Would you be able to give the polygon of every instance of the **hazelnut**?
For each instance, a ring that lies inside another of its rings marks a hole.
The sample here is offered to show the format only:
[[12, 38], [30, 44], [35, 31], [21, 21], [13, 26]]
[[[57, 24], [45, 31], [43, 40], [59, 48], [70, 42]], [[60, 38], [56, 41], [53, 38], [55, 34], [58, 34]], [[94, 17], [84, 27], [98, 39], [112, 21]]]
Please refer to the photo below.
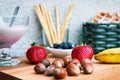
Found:
[[55, 66], [53, 65], [49, 65], [51, 66], [48, 66], [45, 72], [45, 75], [48, 76], [52, 76], [53, 74], [53, 70], [54, 72]]
[[55, 59], [57, 60], [53, 61], [52, 65], [54, 65], [56, 67], [63, 67], [64, 65], [64, 63], [62, 59]]
[[65, 58], [63, 59], [64, 65], [65, 68], [70, 62], [71, 61], [70, 58]]
[[71, 63], [77, 64], [75, 63], [80, 63], [78, 59], [73, 59], [72, 58]]
[[47, 59], [45, 59], [40, 62], [45, 65], [47, 68], [50, 64], [50, 61]]
[[63, 79], [67, 76], [67, 72], [66, 69], [62, 68], [55, 68], [53, 74], [54, 78], [59, 79]]
[[35, 65], [34, 70], [35, 72], [39, 74], [43, 74], [44, 73], [46, 69], [45, 65], [41, 64], [43, 63], [39, 63]]
[[71, 63], [73, 63], [79, 67], [81, 71], [81, 65], [79, 60], [77, 59], [72, 59]]
[[72, 76], [76, 76], [80, 74], [80, 68], [76, 65], [73, 63], [69, 63], [71, 64], [68, 64], [66, 69], [69, 75]]
[[85, 58], [84, 60], [83, 58], [81, 65], [85, 74], [91, 74], [92, 73], [94, 69], [93, 64], [91, 60], [87, 58]]
[[81, 65], [80, 63], [76, 63], [74, 64], [78, 66], [81, 71], [81, 68], [82, 70]]

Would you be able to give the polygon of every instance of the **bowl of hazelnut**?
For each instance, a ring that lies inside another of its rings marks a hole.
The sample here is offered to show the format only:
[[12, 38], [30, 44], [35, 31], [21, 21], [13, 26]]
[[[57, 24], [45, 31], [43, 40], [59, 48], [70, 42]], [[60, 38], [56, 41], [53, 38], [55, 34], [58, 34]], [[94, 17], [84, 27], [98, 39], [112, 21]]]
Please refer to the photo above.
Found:
[[47, 49], [49, 53], [51, 53], [56, 57], [62, 58], [66, 57], [70, 57], [71, 55], [72, 49], [73, 51], [74, 44], [73, 46], [71, 42], [63, 42], [60, 44], [57, 43], [53, 44], [53, 47], [49, 47], [45, 48]]

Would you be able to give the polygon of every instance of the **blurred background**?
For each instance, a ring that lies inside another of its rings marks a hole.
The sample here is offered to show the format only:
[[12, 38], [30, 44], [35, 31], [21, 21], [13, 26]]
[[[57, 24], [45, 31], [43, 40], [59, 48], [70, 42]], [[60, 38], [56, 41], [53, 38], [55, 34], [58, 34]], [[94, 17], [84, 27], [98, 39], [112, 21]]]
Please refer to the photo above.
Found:
[[34, 5], [45, 4], [46, 7], [48, 11], [50, 11], [52, 13], [52, 17], [55, 24], [55, 6], [58, 6], [60, 10], [60, 23], [62, 24], [64, 17], [68, 9], [70, 4], [73, 3], [75, 4], [75, 7], [69, 21], [68, 27], [70, 31], [69, 32], [70, 37], [69, 41], [73, 43], [74, 44], [78, 43], [82, 32], [82, 23], [87, 22], [91, 22], [91, 19], [101, 12], [105, 12], [116, 13], [114, 12], [120, 13], [120, 0], [0, 0], [0, 16], [11, 15], [12, 15], [16, 6], [20, 6], [20, 11], [19, 9], [18, 15], [25, 15], [30, 17], [30, 20], [29, 27], [25, 35], [17, 42], [13, 45], [12, 45], [10, 54], [14, 57], [20, 57], [25, 55], [25, 51], [29, 48], [31, 43], [34, 42], [36, 42], [40, 44], [42, 43], [42, 39], [41, 36], [42, 36], [41, 32], [42, 28], [40, 24], [38, 19], [34, 10]]

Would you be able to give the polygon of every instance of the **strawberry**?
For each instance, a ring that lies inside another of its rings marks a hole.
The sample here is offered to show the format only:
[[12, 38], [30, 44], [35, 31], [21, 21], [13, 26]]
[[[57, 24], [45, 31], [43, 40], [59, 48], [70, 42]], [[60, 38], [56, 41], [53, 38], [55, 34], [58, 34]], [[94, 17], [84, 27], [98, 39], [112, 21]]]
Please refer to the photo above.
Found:
[[94, 52], [92, 47], [88, 45], [84, 45], [82, 46], [78, 46], [74, 48], [73, 48], [71, 56], [72, 56], [72, 59], [77, 58], [80, 62], [81, 63], [84, 58], [87, 58], [92, 59]]
[[32, 63], [38, 63], [42, 61], [42, 60], [46, 58], [47, 54], [47, 53], [46, 49], [42, 46], [33, 46], [31, 47], [27, 50], [26, 55], [27, 59]]

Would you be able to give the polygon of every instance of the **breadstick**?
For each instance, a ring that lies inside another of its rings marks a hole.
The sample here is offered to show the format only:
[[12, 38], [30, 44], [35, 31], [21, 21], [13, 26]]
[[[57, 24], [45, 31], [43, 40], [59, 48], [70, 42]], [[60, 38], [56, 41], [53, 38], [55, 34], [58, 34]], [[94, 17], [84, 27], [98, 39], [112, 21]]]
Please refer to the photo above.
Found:
[[[40, 7], [43, 18], [46, 25], [48, 26], [48, 25], [45, 12], [44, 7], [43, 9], [44, 5], [42, 4], [40, 4], [39, 7]], [[48, 27], [47, 26], [47, 28], [48, 28]]]
[[54, 44], [55, 43], [57, 42], [57, 35], [54, 24], [52, 19], [51, 14], [49, 11], [48, 14], [49, 20], [51, 24], [51, 30], [53, 33], [55, 40]]
[[43, 15], [45, 18], [46, 24], [47, 22], [47, 27], [49, 31], [50, 37], [52, 41], [52, 45], [53, 43], [54, 45], [55, 41], [54, 35], [52, 31], [51, 25], [48, 14], [44, 5], [42, 4], [40, 5], [42, 12], [43, 10]]
[[34, 8], [40, 22], [45, 32], [50, 45], [51, 47], [52, 45], [52, 44], [49, 33], [48, 34], [48, 30], [47, 27], [46, 29], [47, 25], [44, 21], [41, 11], [39, 7], [35, 5]]
[[55, 8], [56, 17], [56, 21], [57, 31], [57, 43], [60, 43], [60, 29], [59, 16], [59, 10], [57, 6]]
[[60, 34], [61, 34], [60, 38], [61, 42], [63, 42], [65, 34], [69, 20], [73, 10], [74, 6], [74, 4], [71, 4], [68, 11], [66, 15], [63, 23], [60, 29]]

